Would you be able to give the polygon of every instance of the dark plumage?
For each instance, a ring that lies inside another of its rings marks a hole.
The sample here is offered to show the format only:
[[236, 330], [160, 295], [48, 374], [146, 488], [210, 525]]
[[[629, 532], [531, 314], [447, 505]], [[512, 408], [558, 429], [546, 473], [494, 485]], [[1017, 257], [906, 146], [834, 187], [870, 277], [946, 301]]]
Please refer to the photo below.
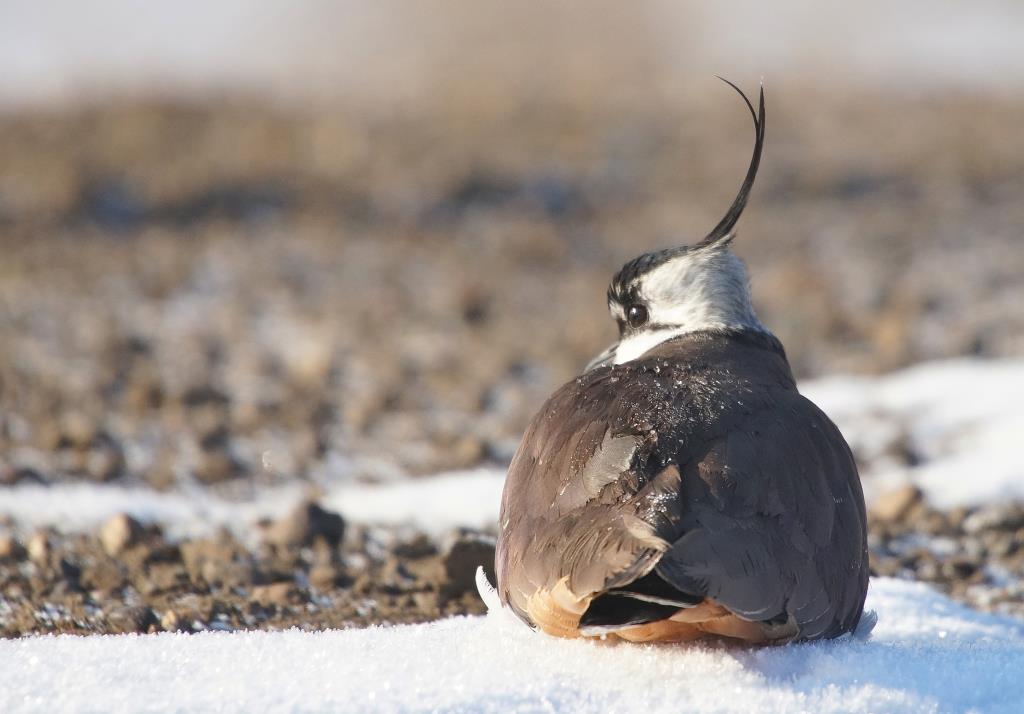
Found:
[[[810, 639], [837, 636], [856, 627], [863, 607], [868, 575], [864, 501], [853, 458], [839, 431], [820, 410], [799, 394], [779, 342], [765, 333], [710, 331], [687, 334], [660, 345], [638, 360], [589, 372], [558, 389], [533, 420], [510, 467], [502, 503], [497, 569], [499, 597], [525, 620], [557, 634], [572, 635], [582, 627], [665, 620], [672, 612], [709, 600], [745, 620], [764, 624], [765, 639]], [[659, 586], [661, 595], [639, 600], [631, 612], [625, 605], [630, 584], [646, 579], [646, 593]], [[536, 603], [554, 591], [554, 606]], [[556, 610], [545, 623], [546, 609]]]

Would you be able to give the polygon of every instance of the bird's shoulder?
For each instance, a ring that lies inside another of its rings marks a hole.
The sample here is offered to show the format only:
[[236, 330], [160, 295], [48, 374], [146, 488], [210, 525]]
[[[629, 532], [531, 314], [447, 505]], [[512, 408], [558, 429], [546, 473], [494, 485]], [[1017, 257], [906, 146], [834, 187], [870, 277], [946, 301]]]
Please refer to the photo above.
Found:
[[513, 487], [520, 482], [542, 501], [549, 503], [567, 490], [567, 485], [584, 477], [590, 485], [628, 471], [640, 482], [673, 463], [680, 464], [694, 457], [702, 447], [738, 427], [752, 415], [777, 403], [787, 393], [796, 393], [794, 381], [780, 346], [774, 338], [726, 333], [696, 333], [665, 342], [642, 357], [627, 363], [595, 369], [567, 382], [552, 394], [529, 424], [509, 471], [508, 484]]

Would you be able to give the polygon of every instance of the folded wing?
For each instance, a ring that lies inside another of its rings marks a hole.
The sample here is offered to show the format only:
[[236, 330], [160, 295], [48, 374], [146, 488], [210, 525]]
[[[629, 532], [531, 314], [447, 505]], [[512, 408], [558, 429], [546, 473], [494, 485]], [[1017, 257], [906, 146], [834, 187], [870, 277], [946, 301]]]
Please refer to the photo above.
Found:
[[862, 611], [868, 577], [863, 498], [852, 455], [835, 426], [810, 402], [795, 392], [780, 398], [775, 408], [758, 412], [711, 445], [706, 456], [683, 470], [682, 491], [685, 510], [681, 520], [682, 534], [660, 558], [655, 570], [660, 577], [682, 592], [703, 595], [749, 621], [790, 621], [798, 639], [833, 637], [854, 629]]

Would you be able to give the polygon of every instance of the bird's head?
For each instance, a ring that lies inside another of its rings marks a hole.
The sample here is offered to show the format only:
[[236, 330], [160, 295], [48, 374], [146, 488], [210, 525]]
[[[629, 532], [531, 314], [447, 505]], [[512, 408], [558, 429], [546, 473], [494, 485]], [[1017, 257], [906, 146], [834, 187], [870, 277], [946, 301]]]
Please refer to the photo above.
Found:
[[752, 307], [747, 273], [744, 264], [730, 249], [734, 227], [745, 206], [758, 169], [764, 141], [765, 114], [763, 88], [760, 93], [758, 110], [735, 85], [723, 79], [739, 93], [752, 113], [755, 127], [755, 146], [747, 174], [737, 196], [729, 210], [716, 227], [699, 243], [644, 254], [626, 263], [613, 278], [608, 290], [608, 308], [619, 327], [620, 339], [589, 364], [587, 370], [609, 364], [620, 364], [636, 358], [658, 344], [681, 334], [706, 329], [749, 329], [766, 331], [757, 318]]

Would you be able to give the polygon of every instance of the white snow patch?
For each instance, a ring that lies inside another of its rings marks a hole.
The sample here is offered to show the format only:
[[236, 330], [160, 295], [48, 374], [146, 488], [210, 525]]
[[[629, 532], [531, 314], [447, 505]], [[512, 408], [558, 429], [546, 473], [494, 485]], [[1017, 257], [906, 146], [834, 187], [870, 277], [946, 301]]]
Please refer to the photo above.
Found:
[[[53, 526], [67, 532], [91, 530], [116, 514], [126, 513], [145, 522], [156, 522], [166, 525], [169, 535], [181, 537], [207, 534], [221, 527], [240, 533], [251, 532], [253, 524], [263, 518], [280, 517], [296, 506], [306, 495], [308, 487], [295, 485], [267, 489], [251, 500], [230, 500], [204, 492], [160, 492], [149, 489], [90, 484], [62, 484], [54, 486], [27, 485], [0, 489], [0, 514], [12, 515], [18, 522], [28, 526]], [[354, 522], [390, 525], [410, 524], [434, 535], [459, 527], [488, 527], [496, 523], [505, 472], [494, 469], [478, 469], [418, 479], [408, 479], [380, 484], [360, 484], [346, 483], [325, 489], [318, 503]]]
[[879, 611], [880, 621], [869, 641], [848, 637], [836, 641], [753, 650], [702, 645], [657, 646], [556, 640], [499, 617], [451, 619], [424, 625], [321, 632], [165, 634], [141, 636], [41, 637], [0, 642], [0, 710], [7, 712], [103, 712], [398, 711], [497, 712], [523, 711], [624, 712], [918, 712], [953, 711], [1017, 712], [1024, 697], [1024, 633], [1019, 623], [971, 611], [919, 584], [879, 578], [873, 582], [868, 604]]
[[[860, 458], [876, 465], [862, 473], [869, 502], [874, 494], [908, 481], [919, 485], [932, 503], [941, 508], [995, 502], [1009, 498], [1024, 498], [1024, 453], [1020, 444], [1024, 429], [1024, 360], [956, 360], [926, 363], [880, 377], [832, 377], [801, 383], [801, 391], [819, 406], [836, 422]], [[921, 460], [912, 468], [885, 462], [884, 450], [902, 437]]]

